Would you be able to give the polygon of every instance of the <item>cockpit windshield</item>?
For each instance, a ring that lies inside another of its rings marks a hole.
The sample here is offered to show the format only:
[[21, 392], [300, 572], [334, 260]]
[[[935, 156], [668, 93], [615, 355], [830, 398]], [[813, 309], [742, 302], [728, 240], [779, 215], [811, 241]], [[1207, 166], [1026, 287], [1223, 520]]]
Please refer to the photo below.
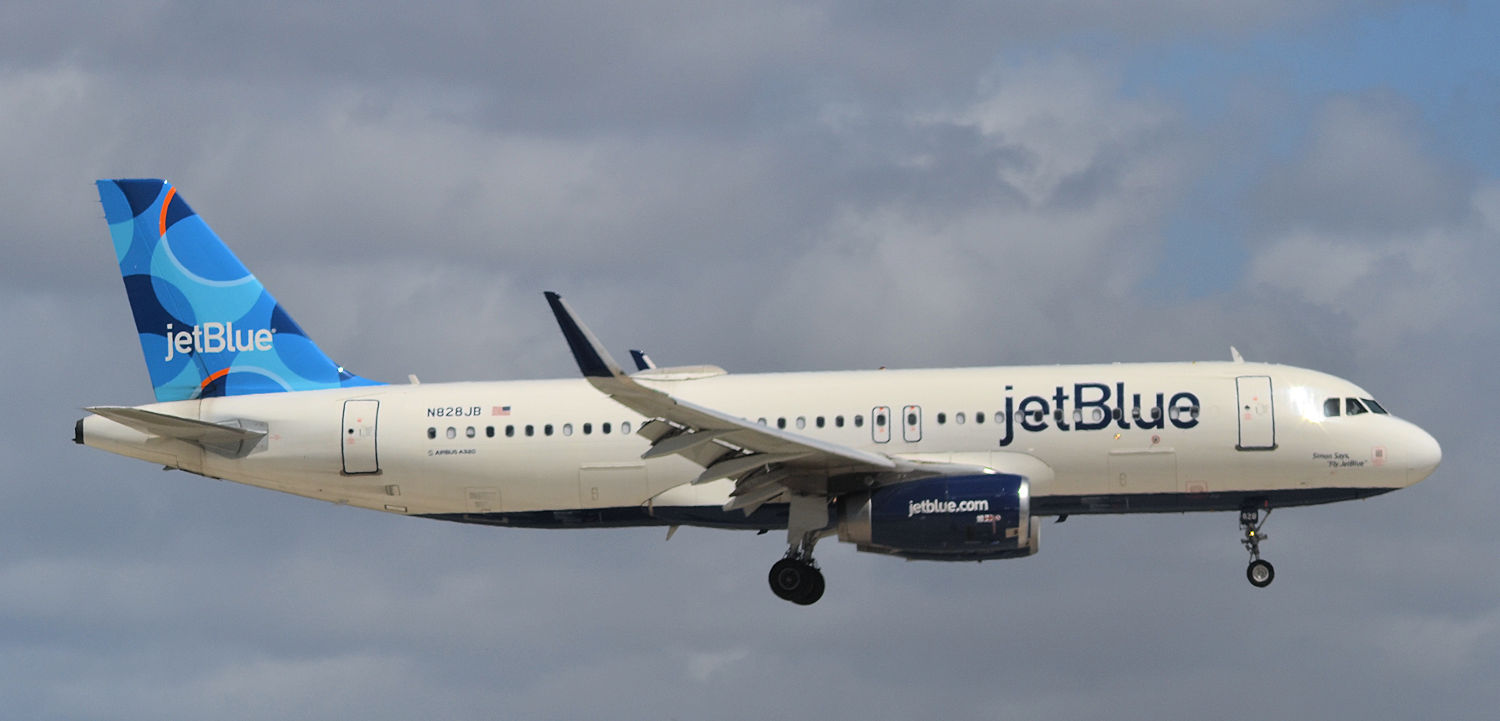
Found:
[[1348, 398], [1330, 398], [1324, 401], [1324, 411], [1325, 417], [1353, 416], [1363, 414], [1368, 412], [1387, 416], [1388, 412], [1379, 403], [1372, 399]]

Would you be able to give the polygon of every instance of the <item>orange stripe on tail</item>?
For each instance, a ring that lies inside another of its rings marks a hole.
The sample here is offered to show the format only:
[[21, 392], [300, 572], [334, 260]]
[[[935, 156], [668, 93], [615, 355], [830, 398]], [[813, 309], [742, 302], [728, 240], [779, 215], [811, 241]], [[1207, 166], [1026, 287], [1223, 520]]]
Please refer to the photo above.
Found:
[[162, 203], [159, 219], [159, 235], [164, 235], [166, 228], [166, 220], [168, 209], [176, 191], [175, 186], [169, 186], [168, 191]]
[[227, 375], [230, 371], [230, 368], [224, 368], [208, 376], [200, 385], [200, 390], [204, 388], [211, 383], [216, 380]]

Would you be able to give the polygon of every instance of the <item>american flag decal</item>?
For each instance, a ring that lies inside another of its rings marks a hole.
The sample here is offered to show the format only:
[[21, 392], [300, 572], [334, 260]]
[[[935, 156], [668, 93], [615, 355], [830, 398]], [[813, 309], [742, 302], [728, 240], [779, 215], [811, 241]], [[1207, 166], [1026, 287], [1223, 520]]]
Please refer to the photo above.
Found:
[[511, 406], [507, 405], [503, 406], [492, 406], [492, 416], [509, 416], [511, 412]]

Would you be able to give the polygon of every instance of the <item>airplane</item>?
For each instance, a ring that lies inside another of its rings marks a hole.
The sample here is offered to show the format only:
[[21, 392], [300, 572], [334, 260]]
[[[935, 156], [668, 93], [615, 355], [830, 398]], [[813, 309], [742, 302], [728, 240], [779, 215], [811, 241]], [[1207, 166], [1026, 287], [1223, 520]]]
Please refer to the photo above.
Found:
[[94, 406], [74, 427], [74, 442], [200, 475], [393, 514], [474, 524], [544, 528], [655, 526], [786, 531], [787, 550], [767, 576], [776, 597], [804, 606], [820, 600], [826, 581], [812, 554], [819, 539], [834, 537], [863, 551], [916, 560], [977, 561], [1025, 557], [1038, 553], [1041, 518], [1089, 514], [1237, 511], [1250, 584], [1263, 588], [1274, 580], [1274, 567], [1259, 554], [1271, 510], [1371, 497], [1413, 484], [1431, 475], [1442, 460], [1439, 443], [1419, 426], [1393, 416], [1366, 391], [1345, 379], [1312, 370], [1246, 361], [1232, 349], [1232, 361], [730, 374], [715, 365], [659, 368], [637, 356], [633, 374], [622, 369], [560, 294], [544, 294], [582, 377], [552, 380], [385, 385], [351, 373], [326, 355], [166, 180], [124, 179], [96, 181], [157, 402], [136, 406]]

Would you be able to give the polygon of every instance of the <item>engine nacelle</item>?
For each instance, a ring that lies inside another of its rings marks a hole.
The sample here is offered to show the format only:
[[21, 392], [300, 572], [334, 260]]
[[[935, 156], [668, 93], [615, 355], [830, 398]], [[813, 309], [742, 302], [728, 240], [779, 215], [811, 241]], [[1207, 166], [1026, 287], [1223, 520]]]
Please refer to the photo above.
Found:
[[1030, 514], [1030, 483], [1024, 476], [997, 473], [969, 476], [936, 477], [887, 486], [841, 498], [838, 505], [838, 536], [841, 541], [854, 543], [860, 551], [882, 553], [920, 560], [969, 561], [1023, 557], [1037, 553], [1040, 522]]

